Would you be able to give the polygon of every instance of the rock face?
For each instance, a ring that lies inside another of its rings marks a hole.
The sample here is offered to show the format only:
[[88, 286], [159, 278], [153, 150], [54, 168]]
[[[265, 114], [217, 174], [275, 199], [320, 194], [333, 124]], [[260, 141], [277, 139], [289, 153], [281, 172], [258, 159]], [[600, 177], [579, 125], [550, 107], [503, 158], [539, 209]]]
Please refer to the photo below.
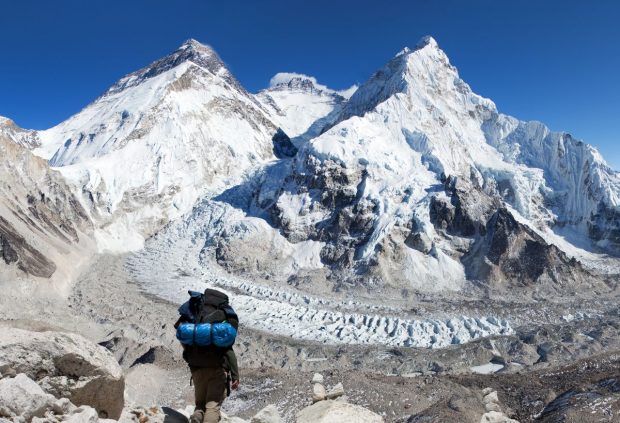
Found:
[[19, 373], [23, 373], [37, 382], [47, 392], [58, 398], [67, 397], [73, 404], [93, 406], [102, 417], [119, 418], [124, 404], [124, 378], [120, 367], [111, 354], [103, 348], [95, 345], [78, 335], [59, 332], [34, 332], [11, 328], [3, 328], [0, 332], [0, 354], [2, 367], [12, 367]]
[[384, 419], [380, 416], [362, 407], [342, 402], [330, 400], [318, 402], [300, 411], [297, 415], [297, 423], [383, 423]]
[[6, 265], [16, 264], [18, 269], [29, 275], [45, 278], [51, 277], [56, 270], [57, 265], [26, 241], [23, 236], [19, 234], [15, 227], [9, 223], [6, 219], [0, 216], [0, 256]]
[[[554, 232], [578, 233], [575, 244], [593, 252], [601, 247], [615, 255], [619, 224], [620, 178], [593, 148], [565, 134], [552, 132], [540, 124], [520, 121], [500, 114], [492, 101], [473, 93], [432, 38], [426, 38], [413, 50], [403, 50], [359, 88], [329, 119], [318, 118], [325, 126], [298, 145], [297, 154], [263, 170], [251, 181], [234, 189], [235, 196], [218, 198], [245, 213], [245, 217], [215, 232], [219, 242], [208, 252], [230, 271], [254, 271], [263, 278], [264, 258], [238, 248], [242, 238], [284, 255], [284, 264], [298, 253], [284, 242], [275, 247], [272, 238], [283, 235], [291, 245], [311, 244], [319, 250], [320, 266], [312, 265], [332, 279], [335, 291], [351, 286], [420, 291], [458, 290], [466, 284], [484, 282], [493, 290], [503, 292], [508, 286], [526, 287], [514, 295], [530, 294], [534, 291], [556, 292], [566, 287], [594, 283], [599, 290], [609, 289], [602, 283], [606, 276], [587, 273], [577, 260], [586, 260], [565, 239], [559, 240]], [[295, 90], [314, 93], [312, 81], [285, 77], [276, 92]], [[213, 224], [239, 218], [231, 213]], [[258, 96], [271, 105], [270, 92]], [[288, 281], [298, 275], [290, 272], [281, 278]], [[256, 219], [263, 219], [268, 225], [257, 225]], [[518, 260], [526, 267], [514, 267]]]
[[40, 140], [37, 131], [20, 128], [10, 119], [0, 116], [0, 137], [7, 138], [17, 144], [28, 149], [36, 148], [40, 146]]
[[86, 212], [69, 186], [58, 172], [51, 170], [46, 162], [33, 154], [24, 147], [0, 135], [0, 214], [0, 282], [9, 275], [4, 266], [15, 266], [22, 272], [29, 275], [45, 278], [51, 277], [59, 266], [71, 260], [73, 267], [78, 261], [78, 255], [87, 256], [89, 241], [93, 231], [92, 224]]
[[462, 250], [459, 255], [468, 279], [487, 281], [497, 292], [506, 288], [519, 288], [522, 293], [532, 291], [554, 293], [560, 290], [576, 290], [590, 287], [596, 278], [575, 259], [571, 258], [558, 247], [550, 243], [524, 222], [518, 220], [502, 202], [499, 196], [486, 192], [484, 187], [479, 184], [474, 176], [465, 179], [449, 176], [444, 182], [445, 196], [432, 197], [429, 216], [436, 233], [448, 242], [458, 242]]

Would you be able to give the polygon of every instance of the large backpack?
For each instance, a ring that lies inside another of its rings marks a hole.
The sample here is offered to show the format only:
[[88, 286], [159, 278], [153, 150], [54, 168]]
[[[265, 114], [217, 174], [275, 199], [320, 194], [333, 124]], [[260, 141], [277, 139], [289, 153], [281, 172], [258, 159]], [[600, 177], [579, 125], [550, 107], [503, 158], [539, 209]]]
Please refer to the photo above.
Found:
[[238, 329], [238, 317], [233, 308], [230, 306], [228, 296], [222, 292], [212, 289], [206, 289], [202, 296], [200, 305], [197, 312], [197, 323], [217, 323], [225, 321], [229, 323], [236, 329]]
[[[222, 333], [213, 329], [224, 330], [223, 335], [230, 339], [231, 331], [225, 328], [232, 326], [234, 330], [232, 336], [233, 344], [239, 322], [238, 317], [233, 308], [230, 306], [228, 296], [220, 291], [212, 289], [206, 289], [204, 293], [189, 291], [190, 299], [179, 308], [180, 317], [175, 326], [177, 330], [177, 337], [183, 344], [184, 350], [183, 357], [191, 367], [218, 367], [224, 365], [224, 356], [230, 347], [219, 347], [213, 344], [207, 345], [196, 345], [196, 334], [201, 340], [201, 329], [208, 328], [208, 335], [212, 340], [215, 333]], [[223, 321], [228, 324], [222, 325]]]
[[238, 329], [239, 320], [237, 315], [233, 308], [230, 306], [228, 296], [220, 291], [212, 289], [207, 289], [202, 293], [195, 291], [187, 291], [190, 296], [188, 301], [181, 305], [178, 309], [180, 316], [174, 327], [176, 328], [181, 324], [186, 322], [191, 323], [216, 323], [226, 321], [232, 325], [235, 329]]

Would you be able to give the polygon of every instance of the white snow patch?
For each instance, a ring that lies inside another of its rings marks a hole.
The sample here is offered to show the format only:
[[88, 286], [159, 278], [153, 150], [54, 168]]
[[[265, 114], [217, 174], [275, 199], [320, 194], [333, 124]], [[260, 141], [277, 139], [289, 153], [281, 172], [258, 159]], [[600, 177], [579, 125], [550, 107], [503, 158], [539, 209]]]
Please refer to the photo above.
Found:
[[504, 368], [504, 366], [500, 364], [491, 363], [487, 363], [482, 365], [470, 367], [470, 369], [473, 373], [482, 374], [491, 374], [495, 373]]

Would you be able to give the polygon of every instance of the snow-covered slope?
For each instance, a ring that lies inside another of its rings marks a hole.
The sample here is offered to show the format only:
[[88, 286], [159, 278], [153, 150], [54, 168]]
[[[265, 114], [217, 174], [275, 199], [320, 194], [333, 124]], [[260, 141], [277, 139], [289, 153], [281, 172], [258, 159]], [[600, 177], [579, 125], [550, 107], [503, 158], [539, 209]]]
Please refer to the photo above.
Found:
[[483, 129], [488, 143], [498, 149], [506, 162], [519, 164], [543, 170], [544, 184], [539, 188], [544, 197], [545, 205], [552, 215], [552, 224], [556, 224], [559, 230], [563, 227], [574, 227], [577, 231], [589, 236], [601, 248], [620, 253], [620, 222], [618, 215], [620, 208], [620, 174], [609, 167], [601, 155], [594, 147], [574, 138], [570, 134], [551, 131], [540, 122], [523, 122], [502, 114], [497, 114], [483, 123]]
[[297, 145], [319, 134], [321, 129], [337, 114], [344, 103], [355, 91], [357, 87], [353, 86], [347, 90], [341, 91], [334, 91], [318, 83], [314, 77], [295, 73], [278, 73], [270, 80], [270, 87], [259, 92], [256, 96], [261, 103], [275, 116], [280, 126], [293, 140]]
[[580, 247], [593, 248], [589, 236], [617, 253], [619, 178], [593, 148], [562, 134], [553, 134], [537, 123], [523, 123], [498, 113], [493, 102], [473, 93], [432, 37], [425, 37], [414, 50], [404, 49], [365, 83], [338, 110], [319, 135], [305, 143], [292, 161], [269, 168], [253, 182], [255, 190], [246, 205], [238, 199], [228, 202], [242, 206], [248, 214], [266, 219], [292, 243], [311, 241], [323, 243], [320, 260], [341, 278], [392, 289], [412, 288], [424, 290], [461, 289], [465, 280], [485, 280], [498, 286], [524, 285], [551, 292], [567, 287], [588, 286], [601, 282], [543, 234], [549, 230], [570, 230], [580, 234]]
[[40, 133], [41, 145], [35, 152], [45, 158], [75, 184], [83, 195], [83, 203], [100, 226], [96, 233], [101, 249], [122, 250], [140, 248], [143, 240], [166, 223], [188, 211], [199, 197], [210, 192], [217, 192], [237, 182], [248, 170], [275, 158], [273, 137], [278, 132], [268, 113], [254, 97], [242, 88], [212, 49], [190, 39], [169, 56], [123, 78], [95, 101], [73, 117], [53, 128]]
[[40, 142], [37, 131], [20, 128], [10, 119], [0, 116], [0, 136], [1, 136], [18, 144], [29, 149], [33, 149], [40, 146]]

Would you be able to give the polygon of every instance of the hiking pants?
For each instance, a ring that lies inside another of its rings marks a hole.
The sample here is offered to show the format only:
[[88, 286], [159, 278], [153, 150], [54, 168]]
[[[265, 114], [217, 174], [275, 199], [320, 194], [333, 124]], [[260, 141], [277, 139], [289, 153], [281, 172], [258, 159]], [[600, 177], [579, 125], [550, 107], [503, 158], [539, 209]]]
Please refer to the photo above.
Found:
[[195, 396], [196, 410], [200, 410], [204, 411], [204, 423], [217, 423], [220, 419], [220, 408], [226, 395], [226, 390], [227, 378], [224, 368], [197, 368], [191, 371], [195, 388]]

